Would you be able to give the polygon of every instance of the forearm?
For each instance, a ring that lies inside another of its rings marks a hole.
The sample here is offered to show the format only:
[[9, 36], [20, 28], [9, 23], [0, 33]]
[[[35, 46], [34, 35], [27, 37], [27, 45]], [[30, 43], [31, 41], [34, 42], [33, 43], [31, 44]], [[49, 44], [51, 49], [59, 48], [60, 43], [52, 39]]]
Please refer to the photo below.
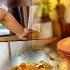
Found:
[[37, 34], [38, 32], [31, 31], [31, 32], [30, 34], [30, 30], [27, 29], [22, 27], [19, 23], [14, 17], [11, 13], [7, 12], [4, 10], [0, 9], [0, 23], [4, 24], [9, 30], [15, 33], [18, 37], [24, 39], [22, 38], [28, 35], [29, 38], [36, 37], [39, 35]]
[[7, 14], [6, 15], [4, 21], [2, 23], [9, 29], [11, 29], [9, 30], [13, 32], [17, 35], [19, 35], [23, 33], [24, 31], [24, 29], [13, 16], [9, 13]]
[[9, 30], [13, 32], [17, 35], [19, 35], [23, 33], [24, 31], [24, 29], [14, 17], [13, 15], [8, 12], [4, 11], [5, 10], [0, 9], [0, 14], [1, 12], [0, 16], [3, 16], [1, 17], [0, 18], [0, 22], [6, 26]]

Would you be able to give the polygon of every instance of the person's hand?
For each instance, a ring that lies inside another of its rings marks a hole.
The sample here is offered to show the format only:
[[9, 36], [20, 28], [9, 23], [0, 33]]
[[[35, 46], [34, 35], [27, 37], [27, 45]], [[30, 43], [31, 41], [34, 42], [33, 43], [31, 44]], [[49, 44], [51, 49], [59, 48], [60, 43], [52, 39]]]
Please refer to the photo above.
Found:
[[27, 37], [27, 35], [30, 31], [28, 29], [24, 28], [24, 32], [23, 30], [22, 34], [21, 34], [17, 36], [21, 39], [27, 39], [26, 35]]
[[28, 34], [25, 36], [29, 39], [38, 39], [39, 37], [39, 32], [34, 30], [30, 30]]
[[34, 30], [29, 30], [25, 28], [23, 33], [17, 37], [21, 38], [19, 39], [38, 39], [39, 34], [40, 33]]

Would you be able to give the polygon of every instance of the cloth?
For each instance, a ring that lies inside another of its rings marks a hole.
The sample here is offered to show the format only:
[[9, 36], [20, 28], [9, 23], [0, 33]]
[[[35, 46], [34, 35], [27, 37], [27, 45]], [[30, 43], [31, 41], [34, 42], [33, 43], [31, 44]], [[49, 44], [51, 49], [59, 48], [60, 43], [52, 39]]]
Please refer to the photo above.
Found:
[[[0, 1], [0, 8], [4, 9], [4, 10], [8, 11], [7, 5], [6, 1]], [[0, 19], [0, 22], [4, 20], [2, 19]]]

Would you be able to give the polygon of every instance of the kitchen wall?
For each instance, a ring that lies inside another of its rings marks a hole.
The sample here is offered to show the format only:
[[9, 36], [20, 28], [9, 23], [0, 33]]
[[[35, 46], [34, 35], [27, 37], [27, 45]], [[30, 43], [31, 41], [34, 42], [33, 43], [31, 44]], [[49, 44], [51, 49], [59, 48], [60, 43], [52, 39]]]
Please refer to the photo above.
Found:
[[[40, 45], [37, 45], [37, 41], [32, 41], [34, 42], [30, 41], [13, 41], [15, 42], [10, 42], [11, 51], [11, 55], [12, 59], [17, 56], [25, 50], [30, 47], [31, 47], [32, 44], [36, 44], [34, 45], [36, 49], [36, 46], [38, 46]], [[8, 48], [9, 50], [8, 42], [0, 42], [0, 70], [3, 70], [3, 67], [8, 64], [10, 60], [9, 57], [9, 53]], [[26, 48], [25, 49], [25, 47], [26, 47]]]
[[4, 42], [0, 42], [0, 68], [2, 68], [7, 62], [8, 64], [9, 58], [8, 47], [8, 43]]
[[[0, 42], [0, 70], [9, 62], [9, 57], [8, 44], [7, 42]], [[12, 42], [10, 43], [11, 47], [11, 53], [12, 51], [11, 55], [12, 53], [12, 58], [16, 56], [17, 55], [22, 51], [23, 47], [25, 47], [26, 42], [20, 41], [15, 41], [17, 42]]]
[[[61, 4], [62, 2], [66, 7], [65, 15], [65, 19], [67, 23], [70, 23], [70, 0], [61, 0]], [[58, 0], [50, 0], [50, 1], [52, 5], [52, 7], [51, 5], [52, 9], [54, 8], [57, 3], [56, 1]], [[52, 13], [55, 14], [55, 13], [56, 12]], [[54, 14], [54, 16], [55, 16], [55, 15]]]
[[[61, 4], [62, 2], [66, 7], [65, 18], [68, 24], [69, 22], [70, 24], [70, 12], [69, 14], [70, 10], [70, 0], [61, 0]], [[57, 0], [49, 0], [51, 4], [51, 9], [53, 10], [54, 9], [56, 4], [57, 4]], [[34, 0], [36, 1], [31, 0], [36, 3], [36, 2], [39, 3], [42, 1], [40, 0]], [[53, 17], [55, 16], [55, 12], [52, 13], [54, 14]]]

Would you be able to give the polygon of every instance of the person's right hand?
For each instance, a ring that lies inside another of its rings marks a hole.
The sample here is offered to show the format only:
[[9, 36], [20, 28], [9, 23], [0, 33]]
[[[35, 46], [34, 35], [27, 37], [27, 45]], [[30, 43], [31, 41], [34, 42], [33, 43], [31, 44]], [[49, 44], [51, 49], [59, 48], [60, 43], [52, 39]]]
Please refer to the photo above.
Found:
[[38, 39], [39, 37], [39, 32], [38, 32], [34, 30], [31, 30], [30, 28], [30, 30], [26, 37], [29, 39]]
[[23, 30], [22, 34], [16, 35], [19, 37], [17, 38], [23, 39], [27, 39], [27, 37], [26, 37], [30, 31], [28, 29], [24, 28], [24, 32]]
[[19, 39], [38, 39], [39, 33], [39, 32], [29, 29], [29, 30], [25, 28], [23, 33], [17, 37], [21, 38]]

